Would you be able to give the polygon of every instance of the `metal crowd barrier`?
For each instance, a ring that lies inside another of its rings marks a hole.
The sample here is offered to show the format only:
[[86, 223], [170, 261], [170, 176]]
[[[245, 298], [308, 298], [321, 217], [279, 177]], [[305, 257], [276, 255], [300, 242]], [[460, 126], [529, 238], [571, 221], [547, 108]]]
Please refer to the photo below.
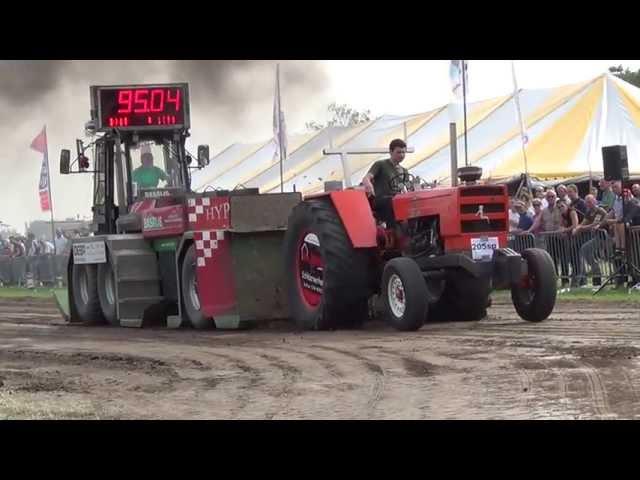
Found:
[[525, 233], [516, 235], [510, 234], [508, 238], [508, 247], [519, 253], [528, 248], [533, 248], [536, 246], [535, 242], [535, 238], [533, 234], [529, 233]]
[[13, 258], [6, 256], [0, 256], [0, 283], [3, 285], [28, 286], [31, 284], [53, 286], [59, 284], [66, 286], [67, 282], [67, 275], [66, 268], [68, 255], [41, 255], [43, 256], [25, 257], [17, 257]]
[[[603, 229], [594, 231], [584, 231], [574, 235], [567, 233], [541, 233], [535, 236], [529, 234], [513, 235], [510, 244], [514, 250], [521, 252], [526, 248], [538, 247], [546, 250], [553, 260], [561, 285], [577, 287], [587, 285], [590, 278], [593, 286], [598, 286], [606, 278], [616, 271], [621, 264], [621, 260], [614, 258], [615, 246], [613, 239]], [[634, 231], [629, 252], [640, 261], [640, 228]]]

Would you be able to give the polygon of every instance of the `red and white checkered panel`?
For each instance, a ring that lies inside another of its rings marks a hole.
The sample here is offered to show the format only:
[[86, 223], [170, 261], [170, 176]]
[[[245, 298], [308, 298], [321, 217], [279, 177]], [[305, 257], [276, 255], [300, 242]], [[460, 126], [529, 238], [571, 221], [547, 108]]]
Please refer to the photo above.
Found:
[[207, 259], [211, 259], [213, 255], [213, 251], [219, 247], [219, 242], [224, 240], [224, 230], [215, 230], [213, 231], [198, 231], [194, 232], [195, 247], [196, 253], [196, 265], [199, 267], [203, 267], [207, 264]]
[[206, 197], [198, 197], [196, 198], [188, 198], [187, 206], [188, 220], [191, 223], [196, 223], [198, 220], [198, 216], [203, 215], [204, 213], [204, 207], [207, 207], [211, 205], [210, 198]]

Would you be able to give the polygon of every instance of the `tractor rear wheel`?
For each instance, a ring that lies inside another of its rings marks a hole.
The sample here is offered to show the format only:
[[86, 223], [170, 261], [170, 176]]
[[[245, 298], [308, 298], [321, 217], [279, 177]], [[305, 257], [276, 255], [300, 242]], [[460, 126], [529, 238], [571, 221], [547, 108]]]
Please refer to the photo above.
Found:
[[116, 297], [116, 288], [115, 275], [110, 261], [105, 262], [107, 263], [99, 264], [97, 270], [97, 281], [99, 301], [102, 313], [107, 322], [113, 326], [120, 326], [119, 319], [117, 318]]
[[424, 278], [420, 269], [414, 260], [404, 257], [398, 257], [387, 262], [383, 273], [381, 290], [384, 304], [385, 316], [388, 323], [396, 329], [402, 331], [415, 331], [422, 327], [427, 318], [428, 308], [428, 293]]
[[514, 306], [519, 316], [526, 321], [537, 322], [544, 320], [551, 314], [555, 305], [557, 292], [557, 277], [553, 261], [550, 255], [542, 249], [533, 248], [522, 251], [522, 257], [527, 261], [527, 273], [522, 279], [521, 283], [511, 288], [511, 295]]
[[201, 310], [201, 305], [198, 292], [196, 269], [196, 258], [195, 245], [191, 244], [188, 249], [183, 260], [181, 271], [181, 290], [183, 303], [186, 316], [188, 320], [195, 329], [206, 329], [213, 328], [215, 324], [213, 319], [204, 315]]
[[482, 277], [478, 278], [464, 271], [449, 272], [443, 294], [440, 299], [432, 306], [431, 315], [431, 319], [438, 321], [478, 321], [485, 317], [487, 313], [487, 309], [491, 302], [490, 298], [491, 288], [490, 279]]
[[97, 284], [97, 266], [94, 264], [74, 264], [72, 267], [72, 276], [71, 280], [73, 293], [72, 298], [78, 316], [83, 323], [88, 324], [102, 324], [105, 320], [101, 310]]
[[370, 251], [353, 247], [337, 211], [329, 201], [319, 200], [303, 201], [295, 207], [289, 217], [284, 243], [286, 282], [287, 297], [291, 316], [298, 327], [308, 330], [326, 330], [341, 327], [357, 327], [365, 321], [368, 315], [368, 298], [370, 294]]

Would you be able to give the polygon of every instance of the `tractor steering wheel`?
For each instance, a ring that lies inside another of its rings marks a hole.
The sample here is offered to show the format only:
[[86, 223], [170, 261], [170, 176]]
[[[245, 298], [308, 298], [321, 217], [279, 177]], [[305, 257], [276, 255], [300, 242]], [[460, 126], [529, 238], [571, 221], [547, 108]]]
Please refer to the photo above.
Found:
[[395, 194], [415, 191], [415, 176], [407, 172], [408, 173], [399, 173], [394, 176], [389, 182], [389, 187], [392, 193]]

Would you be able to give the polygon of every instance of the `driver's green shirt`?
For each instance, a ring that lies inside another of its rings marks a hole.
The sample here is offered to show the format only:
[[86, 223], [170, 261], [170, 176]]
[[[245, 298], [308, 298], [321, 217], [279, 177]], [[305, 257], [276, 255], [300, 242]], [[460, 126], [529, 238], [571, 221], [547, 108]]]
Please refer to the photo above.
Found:
[[162, 169], [156, 166], [148, 167], [141, 166], [133, 171], [132, 177], [133, 181], [137, 183], [139, 188], [145, 189], [146, 188], [156, 188], [160, 180], [168, 181], [168, 177]]
[[396, 193], [391, 190], [390, 181], [396, 176], [402, 174], [408, 174], [408, 170], [400, 165], [395, 165], [390, 158], [382, 160], [376, 161], [369, 170], [369, 172], [373, 177], [372, 181], [376, 197], [392, 196]]

